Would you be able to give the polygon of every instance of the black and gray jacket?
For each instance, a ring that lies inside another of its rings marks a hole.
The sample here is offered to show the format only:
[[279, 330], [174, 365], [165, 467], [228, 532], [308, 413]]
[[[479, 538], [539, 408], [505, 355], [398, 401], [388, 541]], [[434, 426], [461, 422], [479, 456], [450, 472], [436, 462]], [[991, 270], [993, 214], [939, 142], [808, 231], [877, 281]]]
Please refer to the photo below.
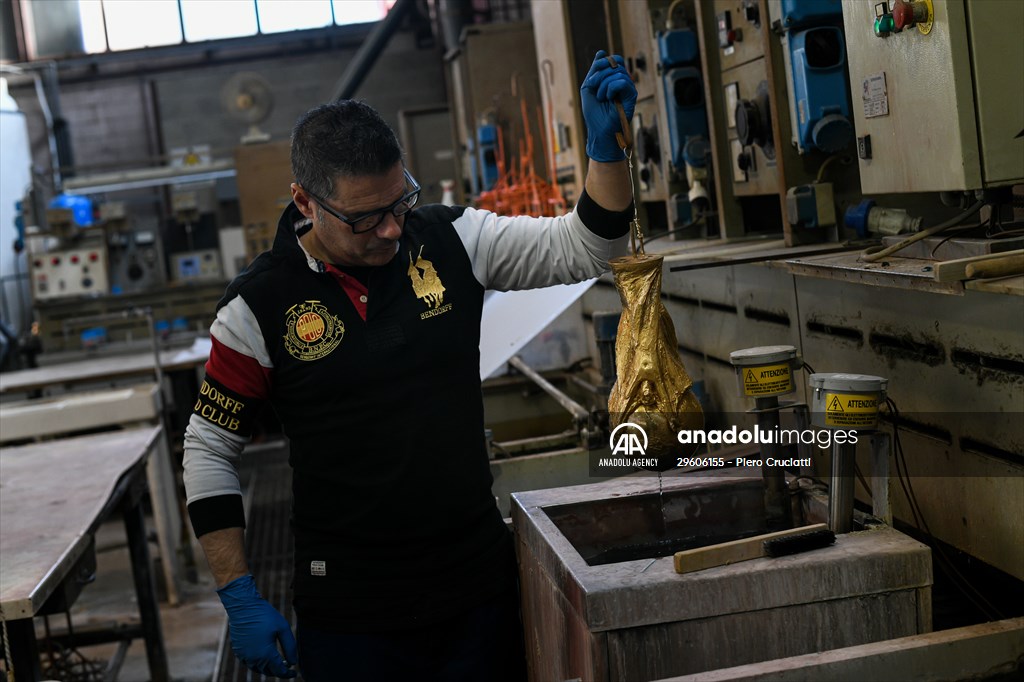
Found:
[[556, 218], [504, 217], [468, 207], [425, 206], [409, 213], [394, 260], [357, 278], [308, 255], [295, 235], [308, 223], [292, 204], [283, 214], [272, 250], [261, 255], [229, 285], [211, 329], [213, 349], [185, 437], [184, 476], [190, 517], [196, 534], [245, 525], [236, 465], [261, 407], [269, 401], [290, 441], [293, 488], [292, 524], [295, 541], [294, 605], [301, 618], [346, 630], [367, 631], [424, 625], [466, 609], [506, 588], [514, 570], [509, 535], [496, 508], [484, 439], [479, 360], [480, 321], [484, 291], [527, 289], [586, 280], [606, 271], [609, 258], [625, 253], [625, 235], [632, 208], [619, 214], [603, 210], [584, 193], [574, 212]]

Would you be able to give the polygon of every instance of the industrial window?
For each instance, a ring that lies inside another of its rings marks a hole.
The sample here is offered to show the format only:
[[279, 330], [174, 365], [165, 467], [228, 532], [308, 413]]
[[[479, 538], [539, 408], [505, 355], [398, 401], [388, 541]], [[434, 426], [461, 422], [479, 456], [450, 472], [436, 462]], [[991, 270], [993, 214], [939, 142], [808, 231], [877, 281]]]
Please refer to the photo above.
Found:
[[252, 2], [239, 2], [235, 0], [181, 0], [181, 22], [184, 28], [184, 39], [188, 42], [255, 35], [258, 30], [256, 7]]
[[292, 30], [316, 28], [327, 26], [333, 23], [331, 3], [323, 0], [256, 0], [261, 33], [274, 33]]
[[82, 25], [83, 41], [87, 52], [99, 52], [108, 49], [114, 51], [176, 44], [182, 41], [181, 24], [178, 13], [177, 0], [149, 0], [145, 2], [101, 2], [97, 0], [79, 0], [79, 9]]
[[255, 35], [377, 21], [384, 17], [395, 0], [77, 0], [84, 48], [87, 53], [97, 53]]
[[389, 8], [394, 4], [394, 0], [387, 0], [383, 2], [379, 0], [332, 0], [335, 23], [340, 24], [361, 23], [378, 21], [383, 18]]

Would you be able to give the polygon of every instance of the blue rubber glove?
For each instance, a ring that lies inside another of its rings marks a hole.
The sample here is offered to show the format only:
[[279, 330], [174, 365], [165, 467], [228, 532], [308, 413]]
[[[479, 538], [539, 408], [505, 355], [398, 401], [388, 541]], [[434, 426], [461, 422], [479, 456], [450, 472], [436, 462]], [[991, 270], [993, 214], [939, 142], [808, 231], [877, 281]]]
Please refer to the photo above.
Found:
[[604, 50], [596, 52], [595, 59], [581, 87], [581, 106], [587, 129], [586, 153], [590, 159], [602, 162], [622, 161], [626, 157], [615, 138], [615, 133], [622, 132], [619, 116], [615, 104], [615, 99], [621, 103], [627, 118], [631, 121], [637, 101], [637, 91], [624, 66], [623, 57], [616, 55], [612, 56], [618, 65], [613, 69]]
[[[297, 643], [286, 619], [258, 593], [252, 574], [236, 579], [216, 590], [228, 615], [233, 652], [249, 669], [263, 674], [286, 678], [294, 678], [298, 673], [288, 668], [298, 662]], [[278, 641], [284, 652], [284, 660], [278, 648]]]

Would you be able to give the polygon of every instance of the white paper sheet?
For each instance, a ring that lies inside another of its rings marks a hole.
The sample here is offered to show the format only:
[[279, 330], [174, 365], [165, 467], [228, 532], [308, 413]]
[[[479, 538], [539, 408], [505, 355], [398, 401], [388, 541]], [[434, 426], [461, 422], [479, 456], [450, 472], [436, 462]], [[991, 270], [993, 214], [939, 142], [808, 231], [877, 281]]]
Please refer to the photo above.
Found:
[[596, 278], [571, 285], [558, 285], [541, 289], [506, 292], [489, 292], [484, 301], [481, 325], [480, 362], [481, 379], [489, 377], [573, 303], [596, 282]]

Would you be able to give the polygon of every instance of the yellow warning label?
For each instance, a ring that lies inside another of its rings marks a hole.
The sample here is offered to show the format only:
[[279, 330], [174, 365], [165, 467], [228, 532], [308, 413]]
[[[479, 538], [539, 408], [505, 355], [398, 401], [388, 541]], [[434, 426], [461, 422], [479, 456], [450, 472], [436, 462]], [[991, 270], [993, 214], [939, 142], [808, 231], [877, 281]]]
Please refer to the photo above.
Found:
[[825, 405], [826, 404], [825, 424], [829, 426], [874, 427], [877, 421], [878, 405], [878, 395], [826, 393]]
[[774, 365], [745, 368], [743, 375], [744, 394], [748, 396], [757, 396], [772, 395], [790, 392], [793, 388], [790, 368], [789, 364]]

